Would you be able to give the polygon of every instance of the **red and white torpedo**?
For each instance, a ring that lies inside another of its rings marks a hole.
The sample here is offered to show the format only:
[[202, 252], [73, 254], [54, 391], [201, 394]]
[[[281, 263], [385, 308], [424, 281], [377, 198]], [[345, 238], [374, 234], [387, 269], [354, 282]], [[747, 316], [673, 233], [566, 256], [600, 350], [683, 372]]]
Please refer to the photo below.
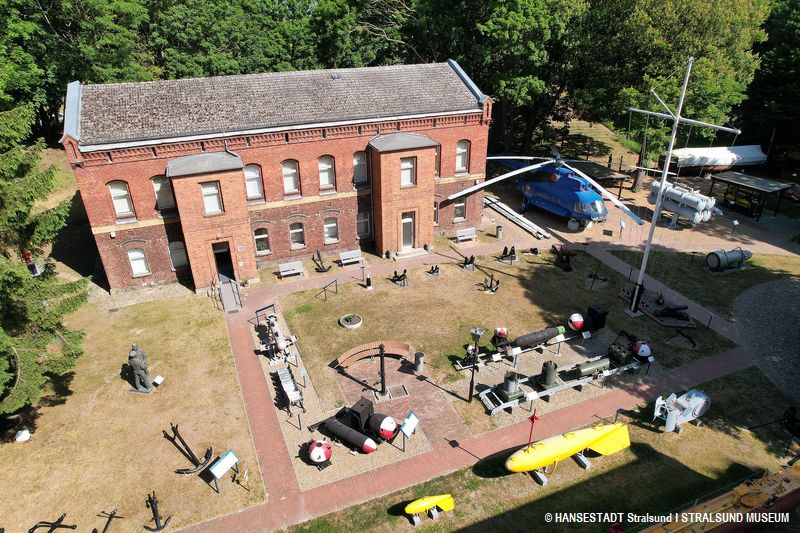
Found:
[[368, 429], [374, 434], [378, 436], [383, 440], [388, 440], [395, 436], [397, 429], [397, 422], [392, 417], [376, 413], [369, 417], [367, 425]]
[[308, 452], [310, 461], [316, 464], [321, 464], [330, 460], [332, 455], [332, 449], [331, 444], [323, 440], [312, 440], [309, 444]]

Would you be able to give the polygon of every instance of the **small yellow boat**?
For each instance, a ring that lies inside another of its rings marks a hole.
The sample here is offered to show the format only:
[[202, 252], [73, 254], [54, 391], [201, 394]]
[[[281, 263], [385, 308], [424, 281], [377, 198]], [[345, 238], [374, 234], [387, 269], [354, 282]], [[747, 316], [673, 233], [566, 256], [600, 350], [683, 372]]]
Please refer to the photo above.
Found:
[[534, 443], [512, 454], [507, 460], [505, 464], [506, 469], [512, 472], [528, 472], [545, 468], [555, 464], [564, 459], [588, 449], [603, 455], [609, 455], [626, 448], [630, 447], [630, 439], [627, 426], [620, 423], [613, 424], [603, 424], [550, 437]]
[[452, 511], [454, 508], [454, 500], [450, 494], [444, 494], [440, 495], [428, 496], [410, 502], [405, 508], [405, 513], [411, 515], [425, 513], [430, 509], [437, 506], [443, 511]]

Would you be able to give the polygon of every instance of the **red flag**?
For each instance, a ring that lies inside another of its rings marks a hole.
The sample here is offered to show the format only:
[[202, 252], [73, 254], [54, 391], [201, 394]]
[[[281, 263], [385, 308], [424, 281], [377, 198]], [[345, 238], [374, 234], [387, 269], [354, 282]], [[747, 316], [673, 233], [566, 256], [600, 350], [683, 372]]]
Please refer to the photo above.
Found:
[[530, 417], [528, 417], [528, 419], [531, 423], [535, 423], [535, 422], [540, 420], [539, 417], [536, 416], [535, 411], [534, 414]]

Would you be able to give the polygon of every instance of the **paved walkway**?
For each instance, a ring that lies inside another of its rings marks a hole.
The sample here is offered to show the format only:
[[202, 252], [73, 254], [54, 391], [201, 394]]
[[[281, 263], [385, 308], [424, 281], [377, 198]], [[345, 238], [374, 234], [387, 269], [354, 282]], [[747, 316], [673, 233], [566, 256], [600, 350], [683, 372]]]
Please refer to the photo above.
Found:
[[[458, 446], [437, 446], [432, 451], [324, 486], [304, 491], [300, 490], [267, 388], [268, 384], [253, 349], [248, 320], [256, 309], [275, 302], [277, 295], [321, 287], [337, 279], [343, 282], [361, 278], [360, 268], [347, 268], [325, 275], [253, 288], [247, 291], [242, 312], [225, 316], [262, 478], [268, 495], [267, 502], [188, 528], [192, 531], [219, 531], [260, 532], [278, 529], [361, 503], [475, 464], [481, 459], [503, 451], [524, 446], [530, 425], [523, 422], [474, 437], [461, 430], [450, 436], [445, 428], [441, 436], [458, 439]], [[744, 350], [739, 348], [693, 362], [641, 384], [623, 384], [607, 393], [545, 415], [537, 426], [537, 434], [541, 439], [612, 416], [619, 409], [631, 409], [665, 393], [688, 388], [742, 369], [753, 363]], [[513, 243], [519, 249], [535, 246], [545, 249], [558, 240], [536, 241], [533, 237], [443, 250], [436, 253], [391, 263], [367, 266], [366, 272], [374, 277], [387, 276], [395, 270], [419, 268], [442, 262], [460, 262], [464, 255], [490, 255]], [[734, 326], [652, 279], [648, 281], [648, 287], [663, 290], [670, 300], [686, 304], [695, 318], [704, 323], [711, 317], [711, 328], [734, 341], [737, 337]], [[599, 243], [588, 246], [588, 252], [627, 277], [631, 269], [628, 265], [602, 249]], [[778, 251], [774, 246], [750, 246], [758, 251]], [[719, 249], [719, 242], [704, 242], [708, 249]], [[423, 428], [430, 421], [422, 420]]]

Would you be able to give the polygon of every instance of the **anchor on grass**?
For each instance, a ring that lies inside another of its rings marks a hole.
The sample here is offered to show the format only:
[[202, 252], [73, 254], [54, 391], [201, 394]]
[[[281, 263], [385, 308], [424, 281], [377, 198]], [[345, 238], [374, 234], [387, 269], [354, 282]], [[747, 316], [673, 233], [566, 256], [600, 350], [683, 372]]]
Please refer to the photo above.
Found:
[[52, 533], [56, 529], [60, 528], [67, 529], [76, 529], [78, 525], [65, 525], [62, 523], [66, 516], [66, 513], [63, 513], [59, 518], [52, 522], [44, 521], [39, 521], [32, 527], [28, 531], [28, 533], [32, 533], [41, 528], [49, 528], [47, 533]]
[[[102, 518], [106, 518], [106, 522], [102, 530], [102, 533], [107, 533], [108, 529], [109, 529], [110, 525], [114, 519], [122, 519], [125, 517], [117, 515], [118, 511], [119, 510], [115, 509], [109, 513], [104, 511], [97, 515]], [[98, 533], [98, 529], [93, 527], [92, 533]]]
[[158, 500], [154, 491], [153, 493], [148, 495], [146, 502], [147, 508], [151, 509], [153, 516], [151, 520], [155, 523], [155, 527], [142, 526], [149, 531], [155, 532], [163, 530], [167, 526], [171, 519], [171, 516], [167, 517], [162, 523], [163, 518], [158, 511]]
[[500, 280], [495, 278], [493, 272], [488, 280], [486, 277], [481, 285], [484, 291], [490, 292], [495, 294], [499, 288], [500, 284]]
[[315, 271], [318, 273], [324, 273], [329, 272], [333, 265], [328, 265], [326, 266], [319, 250], [312, 256], [312, 259], [315, 264]]
[[[171, 436], [164, 430], [162, 431], [164, 438], [171, 441], [174, 446], [194, 465], [192, 468], [182, 469], [176, 469], [175, 473], [183, 475], [190, 475], [198, 472], [204, 469], [208, 464], [212, 455], [212, 448], [208, 447], [201, 462], [179, 433], [178, 425], [170, 424], [173, 435]], [[180, 446], [176, 441], [180, 441]]]

